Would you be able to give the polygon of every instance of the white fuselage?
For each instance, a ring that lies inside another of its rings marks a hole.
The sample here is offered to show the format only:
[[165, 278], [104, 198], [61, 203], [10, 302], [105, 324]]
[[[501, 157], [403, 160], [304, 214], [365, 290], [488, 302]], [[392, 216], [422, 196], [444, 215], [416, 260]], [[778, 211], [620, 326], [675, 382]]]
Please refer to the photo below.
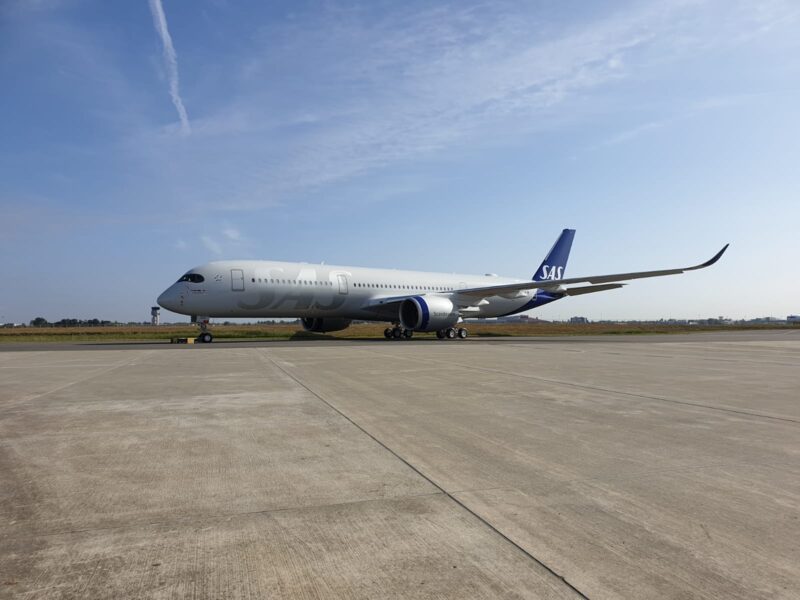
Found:
[[[158, 303], [169, 310], [182, 314], [215, 317], [269, 318], [310, 318], [322, 317], [386, 321], [397, 320], [385, 314], [379, 316], [371, 307], [376, 300], [415, 295], [453, 297], [458, 290], [507, 283], [518, 283], [526, 280], [491, 276], [456, 274], [266, 261], [243, 260], [211, 262], [190, 270], [184, 277], [166, 290], [158, 299]], [[535, 290], [523, 290], [508, 297], [496, 296], [485, 299], [470, 311], [469, 317], [495, 317], [528, 309], [536, 294]]]

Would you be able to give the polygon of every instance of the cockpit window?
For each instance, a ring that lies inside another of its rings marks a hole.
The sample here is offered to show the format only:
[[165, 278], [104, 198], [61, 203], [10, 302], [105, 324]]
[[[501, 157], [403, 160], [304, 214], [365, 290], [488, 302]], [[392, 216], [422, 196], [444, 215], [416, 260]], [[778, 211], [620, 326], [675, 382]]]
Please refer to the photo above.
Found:
[[177, 282], [183, 282], [200, 283], [204, 281], [204, 277], [202, 275], [194, 273], [187, 273], [180, 278]]

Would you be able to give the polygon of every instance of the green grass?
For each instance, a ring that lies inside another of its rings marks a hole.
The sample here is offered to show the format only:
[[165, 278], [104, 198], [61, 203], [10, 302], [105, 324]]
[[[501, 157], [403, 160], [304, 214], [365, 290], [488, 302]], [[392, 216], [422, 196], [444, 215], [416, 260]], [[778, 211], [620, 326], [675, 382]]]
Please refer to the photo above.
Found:
[[[737, 331], [798, 328], [798, 325], [741, 325], [697, 326], [658, 324], [630, 324], [595, 323], [583, 324], [553, 323], [515, 323], [501, 324], [467, 323], [471, 335], [480, 337], [603, 335], [672, 334], [717, 331]], [[60, 327], [36, 328], [31, 327], [0, 329], [0, 343], [51, 342], [92, 342], [169, 340], [174, 337], [195, 337], [199, 330], [193, 326], [141, 326]], [[356, 324], [345, 330], [324, 335], [305, 332], [297, 324], [259, 325], [238, 325], [212, 325], [211, 331], [217, 339], [258, 339], [269, 340], [361, 338], [381, 338], [386, 324]], [[426, 334], [416, 333], [415, 337], [435, 337], [434, 333]]]

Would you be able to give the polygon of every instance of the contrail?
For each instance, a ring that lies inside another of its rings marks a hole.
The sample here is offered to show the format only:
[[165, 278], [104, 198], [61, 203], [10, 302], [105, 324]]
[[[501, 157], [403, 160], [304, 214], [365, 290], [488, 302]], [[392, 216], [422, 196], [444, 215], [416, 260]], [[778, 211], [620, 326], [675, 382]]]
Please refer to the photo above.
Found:
[[168, 74], [170, 93], [171, 98], [180, 119], [182, 132], [187, 133], [191, 131], [187, 113], [180, 95], [177, 57], [167, 25], [166, 19], [161, 0], [149, 0], [150, 8], [153, 16], [155, 28], [161, 39], [163, 47], [163, 55]]

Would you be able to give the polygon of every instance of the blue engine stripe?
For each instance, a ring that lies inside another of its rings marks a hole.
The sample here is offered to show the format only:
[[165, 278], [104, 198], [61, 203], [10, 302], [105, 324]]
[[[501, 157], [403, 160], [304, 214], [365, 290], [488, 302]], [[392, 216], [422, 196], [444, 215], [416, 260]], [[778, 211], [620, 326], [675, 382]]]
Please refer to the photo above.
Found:
[[420, 330], [424, 331], [427, 330], [430, 315], [428, 306], [424, 299], [420, 296], [414, 297], [418, 304], [422, 312], [422, 318], [420, 326]]

